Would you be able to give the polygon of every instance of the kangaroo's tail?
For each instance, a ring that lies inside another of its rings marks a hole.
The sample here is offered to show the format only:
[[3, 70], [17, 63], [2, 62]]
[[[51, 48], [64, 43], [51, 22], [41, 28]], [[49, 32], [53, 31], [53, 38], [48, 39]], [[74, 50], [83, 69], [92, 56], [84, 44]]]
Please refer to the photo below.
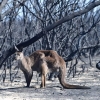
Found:
[[76, 85], [72, 85], [65, 83], [65, 79], [64, 81], [65, 77], [65, 73], [64, 69], [59, 68], [59, 72], [60, 72], [58, 76], [58, 78], [60, 82], [60, 84], [64, 87], [62, 88], [69, 89], [90, 89], [90, 87], [82, 86]]

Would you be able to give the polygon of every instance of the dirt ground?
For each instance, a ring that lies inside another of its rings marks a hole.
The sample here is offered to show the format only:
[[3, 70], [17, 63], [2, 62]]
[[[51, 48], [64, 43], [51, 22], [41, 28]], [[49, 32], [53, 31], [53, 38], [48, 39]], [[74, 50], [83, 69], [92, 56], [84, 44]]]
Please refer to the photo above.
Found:
[[[68, 79], [66, 76], [66, 82], [71, 84], [75, 84], [84, 86], [84, 85], [89, 87], [92, 89], [62, 89], [60, 84], [59, 83], [58, 79], [55, 79], [55, 81], [47, 81], [46, 88], [44, 89], [39, 88], [40, 80], [38, 84], [37, 85], [37, 80], [34, 72], [34, 75], [32, 79], [31, 86], [30, 88], [26, 88], [25, 85], [26, 85], [24, 77], [22, 72], [20, 70], [13, 82], [11, 83], [9, 79], [9, 75], [8, 74], [5, 82], [4, 84], [1, 80], [0, 85], [0, 100], [100, 100], [100, 71], [95, 68], [95, 66], [91, 67], [87, 67], [89, 68], [82, 74], [76, 75], [73, 79], [71, 75]], [[9, 74], [9, 71], [8, 72]]]

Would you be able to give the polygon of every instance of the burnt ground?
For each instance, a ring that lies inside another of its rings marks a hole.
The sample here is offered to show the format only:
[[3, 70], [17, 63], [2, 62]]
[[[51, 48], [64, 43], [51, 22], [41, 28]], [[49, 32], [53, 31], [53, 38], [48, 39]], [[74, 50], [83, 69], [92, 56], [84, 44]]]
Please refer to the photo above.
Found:
[[18, 75], [17, 73], [16, 77], [12, 83], [10, 81], [9, 76], [9, 72], [7, 69], [7, 73], [8, 73], [4, 84], [1, 79], [0, 86], [0, 100], [48, 100], [46, 99], [51, 100], [100, 100], [100, 71], [95, 68], [95, 63], [93, 67], [88, 67], [90, 66], [86, 65], [87, 66], [84, 73], [80, 73], [80, 75], [78, 71], [77, 75], [73, 78], [72, 79], [72, 74], [68, 79], [66, 76], [66, 82], [71, 84], [75, 84], [83, 86], [87, 86], [91, 88], [92, 89], [62, 89], [61, 85], [59, 83], [58, 79], [55, 79], [55, 81], [47, 81], [46, 88], [44, 89], [39, 88], [40, 80], [38, 84], [37, 83], [37, 79], [35, 73], [32, 79], [31, 86], [30, 88], [26, 88], [25, 85], [26, 85], [24, 77], [22, 72], [19, 69]]

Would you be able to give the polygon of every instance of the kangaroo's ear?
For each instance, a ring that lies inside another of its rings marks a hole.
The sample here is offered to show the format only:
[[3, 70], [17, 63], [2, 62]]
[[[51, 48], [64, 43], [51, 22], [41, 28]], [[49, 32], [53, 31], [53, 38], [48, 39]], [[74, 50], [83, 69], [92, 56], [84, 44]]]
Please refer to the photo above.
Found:
[[14, 45], [16, 51], [21, 51], [16, 47], [18, 46]]
[[16, 51], [18, 52], [22, 52], [23, 51], [23, 47], [18, 48], [16, 45], [14, 46]]

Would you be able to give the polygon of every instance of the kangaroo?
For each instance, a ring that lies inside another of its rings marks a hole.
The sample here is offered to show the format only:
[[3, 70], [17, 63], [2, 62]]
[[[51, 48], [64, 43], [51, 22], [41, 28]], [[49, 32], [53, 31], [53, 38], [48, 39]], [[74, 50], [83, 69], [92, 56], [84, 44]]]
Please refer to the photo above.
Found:
[[41, 76], [41, 83], [40, 87], [43, 88], [45, 88], [46, 84], [46, 75], [50, 70], [50, 72], [54, 72], [58, 73], [58, 77], [60, 84], [64, 87], [62, 88], [69, 89], [90, 89], [89, 87], [76, 85], [71, 85], [66, 83], [65, 80], [66, 68], [66, 64], [62, 57], [58, 55], [58, 53], [56, 51], [52, 50], [40, 50], [33, 52], [34, 53], [29, 56], [24, 56], [23, 52], [19, 51], [18, 50], [17, 48], [16, 56], [17, 60], [18, 60], [20, 69], [22, 70], [25, 76], [26, 81], [27, 85], [28, 88], [30, 85], [31, 80], [33, 75], [33, 71], [37, 71], [37, 72], [42, 74], [40, 74]]

